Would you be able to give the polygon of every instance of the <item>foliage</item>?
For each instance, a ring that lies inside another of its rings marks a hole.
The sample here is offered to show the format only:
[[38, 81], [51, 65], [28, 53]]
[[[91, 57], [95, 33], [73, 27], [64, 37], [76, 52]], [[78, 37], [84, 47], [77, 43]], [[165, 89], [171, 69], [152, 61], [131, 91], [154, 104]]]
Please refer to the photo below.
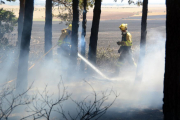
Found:
[[[13, 12], [4, 10], [2, 9], [0, 9], [0, 63], [3, 63], [0, 65], [3, 65], [4, 61], [5, 63], [7, 58], [13, 59], [15, 58], [12, 58], [12, 53], [13, 55], [15, 51], [16, 51], [14, 47], [10, 45], [9, 46], [8, 38], [10, 35], [10, 34], [13, 30], [13, 29], [17, 22], [17, 20]], [[3, 66], [0, 66], [0, 70], [1, 68]]]
[[17, 18], [15, 16], [13, 12], [4, 10], [2, 9], [0, 9], [0, 48], [1, 48], [8, 45], [8, 38], [4, 35], [11, 33], [13, 31], [14, 27], [15, 26], [17, 22]]
[[[53, 6], [58, 6], [59, 11], [59, 15], [57, 15], [58, 19], [59, 17], [61, 21], [65, 21], [67, 26], [68, 25], [71, 23], [72, 23], [73, 16], [72, 5], [72, 0], [53, 0]], [[82, 14], [84, 9], [83, 4], [83, 0], [79, 0], [79, 11], [81, 18], [82, 16]], [[93, 7], [94, 5], [95, 0], [87, 0], [87, 8], [86, 8], [88, 11], [89, 7]]]
[[[87, 0], [87, 8], [86, 9], [88, 10], [90, 6], [92, 8], [94, 6], [95, 0]], [[79, 6], [80, 10], [83, 10], [85, 8], [83, 7], [84, 3], [83, 0], [79, 0]]]
[[[0, 4], [5, 4], [5, 2], [4, 0], [0, 0]], [[17, 0], [6, 0], [6, 1], [11, 2], [15, 2]]]
[[[138, 6], [144, 5], [142, 4], [144, 3], [140, 0], [137, 0], [135, 3], [134, 0], [128, 0], [128, 4], [131, 5], [129, 4], [134, 4]], [[122, 0], [122, 1], [123, 1], [124, 0]]]
[[[65, 21], [67, 26], [68, 25], [71, 23], [72, 23], [73, 16], [72, 5], [72, 0], [53, 0], [53, 6], [58, 6], [59, 12], [59, 13], [56, 17], [60, 18], [61, 21]], [[139, 6], [141, 6], [143, 4], [142, 0], [136, 0], [136, 3], [135, 0], [128, 0], [128, 3], [129, 5], [132, 4]], [[82, 14], [84, 9], [83, 4], [83, 0], [79, 0], [79, 10], [80, 16], [82, 19]], [[90, 6], [92, 8], [94, 6], [95, 0], [87, 0], [87, 7], [86, 9], [88, 10]], [[114, 0], [114, 2], [117, 2], [117, 0]], [[120, 0], [123, 1], [125, 0]]]

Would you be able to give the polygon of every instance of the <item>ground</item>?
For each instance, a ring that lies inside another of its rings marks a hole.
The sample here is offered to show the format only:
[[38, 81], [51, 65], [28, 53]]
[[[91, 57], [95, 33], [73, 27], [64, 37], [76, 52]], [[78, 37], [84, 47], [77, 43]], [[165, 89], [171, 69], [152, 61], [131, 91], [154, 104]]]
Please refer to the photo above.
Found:
[[[163, 120], [162, 108], [163, 88], [164, 61], [164, 56], [165, 36], [165, 7], [161, 5], [162, 6], [150, 6], [149, 10], [149, 14], [147, 24], [147, 55], [145, 68], [144, 73], [144, 78], [141, 84], [137, 85], [134, 83], [133, 76], [128, 73], [124, 76], [120, 76], [117, 81], [107, 81], [91, 80], [88, 79], [94, 88], [98, 91], [104, 90], [112, 86], [120, 95], [113, 106], [108, 110], [106, 115], [101, 120]], [[138, 62], [140, 38], [141, 32], [141, 7], [127, 7], [103, 7], [102, 10], [101, 20], [99, 29], [98, 40], [98, 49], [103, 47], [105, 48], [109, 46], [114, 49], [114, 53], [118, 55], [117, 51], [119, 48], [116, 43], [117, 41], [121, 40], [121, 33], [118, 28], [121, 23], [128, 23], [128, 31], [132, 34], [133, 46], [134, 51], [133, 54], [136, 62]], [[35, 9], [31, 41], [30, 52], [34, 54], [35, 52], [39, 56], [35, 59], [37, 59], [44, 54], [44, 14], [44, 8], [40, 7]], [[48, 74], [44, 74], [47, 68], [41, 69], [37, 69], [42, 65], [35, 65], [35, 71], [30, 72], [28, 73], [33, 76], [29, 77], [30, 81], [34, 80], [37, 73], [41, 80], [37, 81], [35, 85], [41, 85], [43, 81], [51, 80], [50, 86], [54, 84], [54, 79], [58, 79], [54, 76], [60, 76], [55, 73], [58, 71], [53, 71], [55, 66], [48, 67], [48, 70], [52, 71]], [[57, 44], [61, 29], [66, 28], [65, 24], [59, 24], [58, 20], [54, 18], [52, 31], [53, 35], [53, 45]], [[76, 91], [78, 95], [82, 98], [88, 95], [82, 90], [84, 86], [81, 81], [77, 81], [76, 85], [69, 85], [70, 91]], [[92, 17], [93, 10], [90, 9], [87, 17], [88, 19], [87, 25], [86, 46], [87, 46], [86, 51], [88, 51], [89, 39], [91, 31]], [[15, 45], [17, 38], [17, 27], [10, 38], [11, 44]], [[57, 46], [53, 50], [53, 54], [57, 56]], [[18, 15], [18, 8], [14, 7], [16, 15]], [[79, 37], [81, 30], [81, 21], [79, 24]], [[85, 87], [85, 91], [89, 91], [89, 89]], [[5, 6], [7, 10], [9, 6]], [[101, 85], [101, 87], [98, 86]]]

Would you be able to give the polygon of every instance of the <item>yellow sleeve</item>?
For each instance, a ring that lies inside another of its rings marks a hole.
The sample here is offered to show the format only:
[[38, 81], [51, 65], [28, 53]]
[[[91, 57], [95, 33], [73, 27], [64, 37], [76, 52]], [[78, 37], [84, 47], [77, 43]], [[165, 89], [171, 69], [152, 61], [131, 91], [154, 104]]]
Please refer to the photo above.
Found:
[[64, 39], [65, 39], [68, 34], [67, 30], [65, 29], [64, 28], [61, 32], [63, 33], [61, 35], [58, 42], [60, 47], [61, 43], [62, 44]]
[[124, 42], [124, 46], [132, 46], [132, 37], [130, 33], [127, 33], [126, 38], [127, 41]]

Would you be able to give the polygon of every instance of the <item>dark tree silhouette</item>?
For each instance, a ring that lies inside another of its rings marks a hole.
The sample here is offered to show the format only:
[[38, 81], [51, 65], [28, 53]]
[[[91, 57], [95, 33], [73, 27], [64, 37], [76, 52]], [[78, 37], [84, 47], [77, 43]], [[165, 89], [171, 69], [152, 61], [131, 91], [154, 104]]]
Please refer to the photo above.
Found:
[[163, 98], [164, 103], [163, 106], [164, 120], [180, 120], [180, 76], [180, 35], [179, 37], [180, 29], [180, 22], [179, 24], [180, 18], [180, 1], [178, 0], [166, 0], [166, 9], [167, 13], [166, 20], [166, 51], [165, 56], [166, 54], [165, 61], [165, 66], [164, 85], [164, 100]]
[[[85, 57], [86, 51], [86, 43], [85, 39], [86, 33], [86, 25], [87, 21], [86, 17], [87, 11], [86, 9], [87, 5], [87, 0], [83, 0], [83, 8], [84, 6], [83, 15], [82, 28], [81, 41], [81, 55]], [[84, 63], [82, 60], [81, 65], [81, 69], [84, 70]]]
[[78, 34], [79, 20], [79, 6], [78, 8], [79, 4], [79, 0], [73, 0], [73, 7], [72, 5], [73, 11], [73, 17], [72, 28], [71, 43], [72, 47], [71, 45], [71, 60], [73, 65], [76, 65], [77, 64], [77, 60], [78, 46]]
[[[46, 11], [45, 26], [44, 30], [45, 32], [45, 53], [47, 53], [52, 47], [52, 0], [46, 0]], [[44, 57], [47, 59], [51, 59], [52, 57], [52, 51], [51, 51]]]
[[89, 47], [88, 59], [94, 64], [96, 64], [96, 56], [97, 44], [98, 36], [99, 26], [101, 11], [101, 0], [95, 0], [95, 5], [94, 9], [93, 18], [91, 32]]
[[17, 43], [18, 47], [19, 49], [20, 47], [21, 39], [23, 27], [24, 16], [25, 4], [25, 0], [19, 0], [20, 2], [19, 16], [18, 21], [18, 45]]
[[20, 52], [19, 61], [18, 70], [16, 86], [17, 90], [22, 90], [20, 89], [26, 90], [27, 88], [28, 80], [27, 82], [28, 68], [28, 62], [30, 46], [30, 42], [32, 26], [33, 15], [34, 7], [34, 0], [26, 0], [25, 3], [25, 13], [24, 17], [23, 30], [21, 40]]
[[140, 81], [142, 80], [143, 72], [143, 68], [145, 55], [146, 47], [146, 41], [147, 29], [146, 31], [147, 25], [147, 21], [148, 5], [148, 0], [143, 0], [142, 16], [141, 27], [141, 34], [140, 47], [140, 51], [138, 63], [136, 75], [136, 80]]

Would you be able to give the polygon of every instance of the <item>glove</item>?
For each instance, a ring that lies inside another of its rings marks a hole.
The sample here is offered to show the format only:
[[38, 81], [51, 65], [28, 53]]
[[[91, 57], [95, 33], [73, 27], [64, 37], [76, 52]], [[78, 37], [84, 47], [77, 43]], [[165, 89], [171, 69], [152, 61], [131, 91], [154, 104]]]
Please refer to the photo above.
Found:
[[118, 40], [117, 45], [121, 45], [121, 42], [119, 41]]

